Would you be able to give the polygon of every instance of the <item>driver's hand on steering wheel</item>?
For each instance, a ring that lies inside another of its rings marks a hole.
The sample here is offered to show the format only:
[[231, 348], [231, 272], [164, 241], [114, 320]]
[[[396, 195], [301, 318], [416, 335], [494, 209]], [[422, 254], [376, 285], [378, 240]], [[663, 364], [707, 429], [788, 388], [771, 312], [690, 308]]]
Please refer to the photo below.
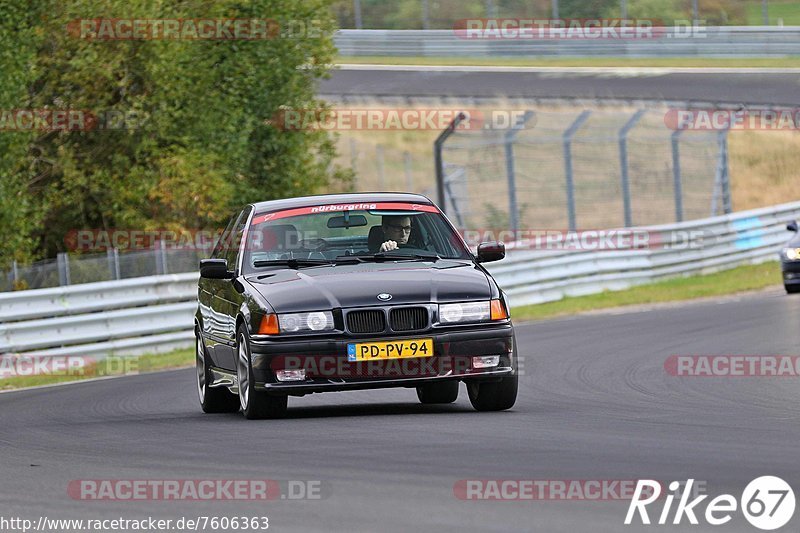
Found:
[[380, 248], [380, 252], [387, 252], [393, 250], [398, 249], [398, 245], [396, 241], [390, 240], [387, 241], [381, 244]]

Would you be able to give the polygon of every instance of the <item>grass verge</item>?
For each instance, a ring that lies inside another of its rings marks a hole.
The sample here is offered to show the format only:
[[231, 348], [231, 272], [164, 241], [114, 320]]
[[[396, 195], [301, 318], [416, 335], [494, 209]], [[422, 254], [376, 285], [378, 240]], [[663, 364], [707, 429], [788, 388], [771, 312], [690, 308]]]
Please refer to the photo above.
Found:
[[800, 56], [768, 58], [691, 58], [675, 57], [653, 58], [584, 57], [566, 58], [526, 57], [503, 57], [483, 58], [461, 57], [407, 57], [385, 56], [339, 56], [336, 64], [380, 64], [403, 65], [470, 66], [569, 67], [681, 67], [704, 68], [712, 67], [731, 68], [779, 68], [800, 67]]
[[568, 297], [557, 301], [512, 308], [512, 318], [516, 321], [534, 320], [574, 314], [595, 310], [642, 304], [688, 300], [706, 297], [719, 296], [741, 292], [761, 289], [781, 283], [780, 264], [776, 261], [771, 261], [756, 265], [747, 265], [716, 273], [667, 280], [619, 291], [607, 291], [597, 294], [578, 297]]
[[17, 375], [0, 380], [0, 390], [8, 390], [82, 380], [103, 377], [135, 374], [186, 367], [194, 364], [194, 348], [189, 348], [161, 354], [149, 354], [140, 356], [124, 357], [111, 357], [88, 363], [80, 368], [74, 368], [57, 372], [32, 375]]

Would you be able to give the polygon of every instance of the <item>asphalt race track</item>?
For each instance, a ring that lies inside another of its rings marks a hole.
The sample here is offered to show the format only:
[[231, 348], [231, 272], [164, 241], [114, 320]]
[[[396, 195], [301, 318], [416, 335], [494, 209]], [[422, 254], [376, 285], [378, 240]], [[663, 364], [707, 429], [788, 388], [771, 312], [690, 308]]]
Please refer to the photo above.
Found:
[[[0, 491], [4, 516], [63, 518], [124, 518], [267, 515], [274, 531], [636, 531], [644, 528], [622, 525], [628, 501], [466, 501], [455, 498], [453, 484], [462, 479], [619, 480], [651, 478], [667, 481], [691, 478], [705, 481], [708, 495], [739, 494], [751, 479], [773, 474], [800, 488], [800, 383], [793, 377], [752, 378], [674, 377], [664, 372], [664, 359], [673, 354], [800, 354], [800, 297], [788, 297], [776, 289], [750, 296], [622, 314], [603, 314], [519, 325], [517, 335], [525, 360], [519, 400], [513, 411], [485, 414], [472, 411], [463, 389], [457, 404], [443, 407], [420, 406], [412, 389], [327, 394], [290, 400], [290, 417], [284, 420], [247, 421], [240, 415], [203, 415], [198, 406], [192, 369], [0, 394]], [[67, 495], [69, 481], [85, 479], [257, 479], [321, 481], [323, 499], [305, 501], [80, 501]], [[646, 531], [756, 531], [738, 511], [726, 526], [651, 526]], [[800, 519], [795, 517], [783, 530], [797, 531]], [[660, 506], [650, 514], [656, 520]]]
[[796, 106], [800, 92], [800, 73], [790, 69], [762, 69], [749, 72], [745, 69], [710, 71], [703, 69], [688, 71], [681, 69], [632, 69], [506, 68], [495, 70], [478, 67], [456, 67], [452, 68], [378, 67], [360, 65], [334, 70], [330, 79], [321, 82], [319, 91], [323, 95], [339, 97], [346, 96], [407, 96], [488, 97], [558, 98], [592, 98], [738, 104], [749, 104]]

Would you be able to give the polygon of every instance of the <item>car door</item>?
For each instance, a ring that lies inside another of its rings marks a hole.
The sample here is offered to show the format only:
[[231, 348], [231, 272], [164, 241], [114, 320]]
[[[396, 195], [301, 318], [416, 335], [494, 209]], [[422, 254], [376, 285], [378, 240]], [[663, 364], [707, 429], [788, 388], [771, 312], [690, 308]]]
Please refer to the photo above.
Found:
[[[224, 329], [226, 321], [222, 315], [223, 301], [220, 297], [220, 293], [223, 289], [226, 280], [200, 278], [198, 300], [203, 323], [202, 330], [206, 346], [207, 354], [210, 358], [213, 366], [221, 366], [220, 357], [225, 358], [224, 349], [219, 356], [217, 347], [225, 341]], [[230, 237], [241, 214], [237, 213], [231, 218], [212, 251], [211, 258], [217, 259], [224, 258], [227, 246], [230, 241]]]
[[243, 238], [252, 208], [248, 206], [242, 211], [233, 228], [223, 256], [227, 261], [228, 269], [234, 271], [234, 279], [220, 280], [220, 288], [214, 303], [219, 306], [219, 316], [222, 321], [221, 328], [221, 335], [225, 341], [218, 345], [219, 365], [223, 368], [231, 370], [235, 369], [236, 357], [235, 349], [236, 339], [236, 319], [243, 296], [235, 289], [234, 280], [240, 275], [239, 262]]

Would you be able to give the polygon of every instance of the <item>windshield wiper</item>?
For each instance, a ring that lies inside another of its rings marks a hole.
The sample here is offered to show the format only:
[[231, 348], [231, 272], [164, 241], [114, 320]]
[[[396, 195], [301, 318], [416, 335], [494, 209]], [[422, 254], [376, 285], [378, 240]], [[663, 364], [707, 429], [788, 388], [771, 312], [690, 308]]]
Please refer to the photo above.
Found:
[[432, 261], [434, 262], [441, 258], [435, 254], [399, 254], [383, 253], [379, 252], [379, 253], [367, 255], [347, 256], [345, 257], [356, 257], [360, 260], [365, 261], [380, 261], [403, 260], [419, 260]]
[[258, 260], [253, 263], [254, 267], [259, 268], [271, 266], [287, 266], [290, 268], [297, 269], [301, 267], [321, 266], [334, 264], [332, 261], [324, 259], [296, 259], [265, 260]]

